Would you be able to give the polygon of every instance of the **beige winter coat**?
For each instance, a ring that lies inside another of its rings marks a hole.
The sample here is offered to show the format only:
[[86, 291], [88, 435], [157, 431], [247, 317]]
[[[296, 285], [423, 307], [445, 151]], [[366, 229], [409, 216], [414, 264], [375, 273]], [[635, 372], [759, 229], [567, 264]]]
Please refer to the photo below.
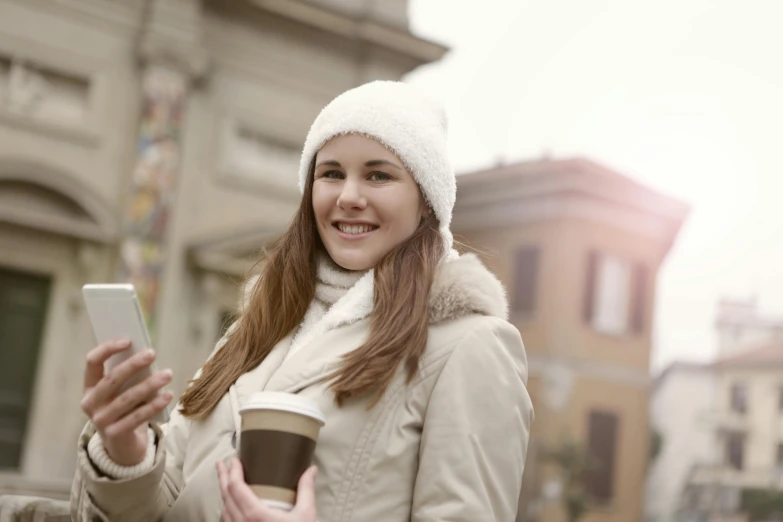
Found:
[[507, 305], [502, 286], [473, 255], [441, 264], [431, 291], [429, 338], [418, 376], [408, 385], [401, 371], [376, 407], [367, 410], [367, 399], [352, 400], [339, 409], [322, 379], [339, 364], [340, 356], [360, 346], [368, 334], [369, 319], [337, 327], [313, 340], [281, 365], [292, 337], [282, 340], [258, 367], [239, 378], [205, 421], [192, 421], [174, 412], [168, 425], [156, 430], [159, 436], [154, 469], [141, 477], [114, 481], [98, 475], [85, 450], [94, 428], [88, 424], [79, 441], [77, 471], [70, 500], [74, 520], [197, 522], [218, 522], [223, 507], [214, 463], [236, 454], [231, 442], [239, 422], [238, 408], [254, 391], [269, 390], [299, 393], [317, 401], [328, 419], [319, 439], [314, 460], [319, 468], [316, 489], [319, 522], [488, 521], [513, 521], [516, 515], [532, 417], [532, 406], [525, 385], [527, 377], [526, 358], [519, 332], [506, 321]]

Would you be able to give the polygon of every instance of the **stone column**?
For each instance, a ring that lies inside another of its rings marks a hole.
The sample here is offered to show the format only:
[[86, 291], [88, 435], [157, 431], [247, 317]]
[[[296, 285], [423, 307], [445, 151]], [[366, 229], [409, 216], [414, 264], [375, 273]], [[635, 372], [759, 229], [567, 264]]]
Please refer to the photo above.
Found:
[[137, 153], [125, 209], [124, 232], [121, 244], [118, 280], [133, 283], [139, 296], [151, 335], [155, 337], [161, 281], [165, 270], [167, 250], [166, 242], [175, 205], [181, 164], [183, 120], [192, 83], [204, 75], [206, 68], [205, 54], [201, 46], [201, 9], [199, 0], [152, 0], [138, 43], [138, 56], [141, 69], [141, 114], [136, 140]]

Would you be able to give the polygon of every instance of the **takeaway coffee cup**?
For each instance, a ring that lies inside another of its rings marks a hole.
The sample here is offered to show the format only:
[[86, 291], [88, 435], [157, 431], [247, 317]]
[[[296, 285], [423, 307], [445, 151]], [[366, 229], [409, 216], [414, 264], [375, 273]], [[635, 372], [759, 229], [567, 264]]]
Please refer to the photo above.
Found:
[[299, 395], [280, 392], [260, 392], [252, 395], [240, 409], [241, 419], [241, 433], [239, 447], [239, 457], [244, 470], [245, 481], [258, 497], [274, 507], [289, 510], [295, 505], [297, 485], [301, 476], [311, 464], [320, 429], [325, 423], [324, 416], [315, 402]]

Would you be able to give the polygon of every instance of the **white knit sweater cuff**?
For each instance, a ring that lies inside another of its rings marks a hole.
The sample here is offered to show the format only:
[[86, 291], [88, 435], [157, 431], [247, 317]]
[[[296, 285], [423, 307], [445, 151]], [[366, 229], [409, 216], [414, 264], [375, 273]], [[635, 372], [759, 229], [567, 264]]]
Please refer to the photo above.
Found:
[[116, 463], [110, 458], [105, 449], [99, 434], [95, 433], [91, 438], [88, 444], [87, 452], [90, 459], [95, 466], [106, 476], [113, 479], [127, 479], [141, 476], [153, 468], [156, 450], [155, 439], [155, 433], [151, 427], [148, 427], [148, 441], [146, 454], [142, 462], [133, 466], [123, 466]]

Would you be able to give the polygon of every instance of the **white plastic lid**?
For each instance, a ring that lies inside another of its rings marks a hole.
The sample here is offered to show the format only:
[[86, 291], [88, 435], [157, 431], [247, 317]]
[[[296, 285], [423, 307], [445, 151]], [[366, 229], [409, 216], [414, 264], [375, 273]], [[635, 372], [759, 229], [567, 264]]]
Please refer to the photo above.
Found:
[[273, 410], [291, 412], [310, 417], [316, 420], [323, 426], [326, 422], [323, 414], [315, 401], [299, 395], [285, 392], [264, 391], [252, 394], [249, 399], [240, 409], [240, 413], [251, 410]]

